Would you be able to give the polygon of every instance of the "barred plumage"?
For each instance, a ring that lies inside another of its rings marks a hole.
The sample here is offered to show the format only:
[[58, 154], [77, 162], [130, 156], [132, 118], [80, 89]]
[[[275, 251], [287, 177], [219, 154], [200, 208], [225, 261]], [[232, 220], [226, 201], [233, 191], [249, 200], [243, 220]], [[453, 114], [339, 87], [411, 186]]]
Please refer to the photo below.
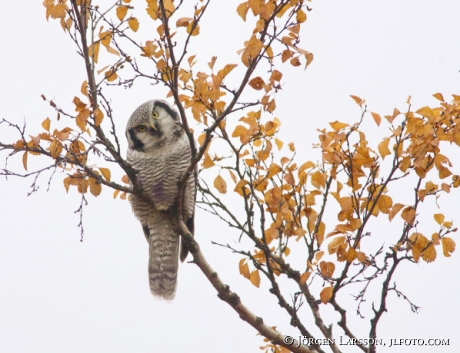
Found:
[[[141, 223], [144, 233], [149, 244], [149, 279], [151, 292], [155, 295], [167, 299], [173, 299], [176, 289], [179, 252], [180, 234], [175, 225], [174, 218], [178, 211], [177, 206], [178, 184], [180, 178], [189, 165], [191, 158], [190, 147], [188, 137], [179, 125], [178, 114], [167, 102], [160, 100], [151, 100], [138, 107], [131, 116], [127, 124], [126, 133], [129, 145], [126, 159], [137, 172], [138, 182], [145, 195], [149, 198], [149, 202], [135, 195], [130, 198], [133, 211]], [[189, 230], [194, 233], [195, 179], [193, 174], [187, 181], [184, 197], [183, 215]], [[180, 252], [180, 258], [183, 262], [189, 252], [183, 243]]]

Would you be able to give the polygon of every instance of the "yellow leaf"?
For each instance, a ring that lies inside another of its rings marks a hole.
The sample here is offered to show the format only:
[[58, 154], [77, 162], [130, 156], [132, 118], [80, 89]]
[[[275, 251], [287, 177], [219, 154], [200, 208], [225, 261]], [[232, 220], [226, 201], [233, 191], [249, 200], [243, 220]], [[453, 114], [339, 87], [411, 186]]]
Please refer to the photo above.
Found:
[[88, 81], [86, 80], [82, 83], [81, 90], [82, 94], [83, 94], [88, 97]]
[[24, 152], [22, 160], [24, 168], [27, 172], [28, 169], [27, 168], [28, 152], [26, 152], [28, 151]]
[[117, 73], [111, 69], [107, 71], [106, 70], [105, 75], [106, 77], [109, 82], [111, 82], [115, 81], [118, 77]]
[[227, 191], [227, 186], [226, 182], [223, 178], [223, 177], [219, 175], [215, 178], [214, 182], [214, 186], [220, 193], [225, 194]]
[[98, 59], [100, 46], [100, 42], [99, 41], [90, 45], [88, 49], [88, 55], [93, 59], [95, 63], [98, 63]]
[[278, 148], [278, 150], [281, 150], [283, 146], [284, 142], [283, 144], [283, 141], [277, 138], [275, 138], [275, 142]]
[[422, 258], [425, 262], [429, 263], [435, 260], [437, 255], [437, 253], [435, 247], [433, 243], [431, 243], [423, 250], [422, 254]]
[[395, 203], [397, 204], [394, 204], [389, 213], [389, 220], [392, 221], [392, 220], [396, 214], [400, 211], [403, 206], [404, 208], [404, 205], [399, 203]]
[[206, 170], [207, 169], [215, 165], [214, 161], [211, 158], [208, 153], [205, 153], [204, 155], [203, 166]]
[[416, 213], [415, 209], [414, 208], [409, 206], [403, 210], [401, 216], [408, 224], [412, 224], [415, 219]]
[[102, 186], [98, 180], [94, 178], [90, 177], [89, 180], [89, 185], [91, 194], [92, 194], [95, 196], [99, 196], [102, 190]]
[[250, 278], [250, 274], [249, 267], [245, 258], [244, 258], [239, 261], [239, 270], [241, 275], [248, 279]]
[[191, 35], [191, 36], [195, 36], [199, 35], [200, 31], [200, 26], [194, 21], [191, 21], [187, 27], [187, 33]]
[[375, 121], [378, 126], [380, 125], [382, 119], [380, 115], [377, 113], [371, 112], [371, 114]]
[[101, 123], [104, 117], [104, 115], [102, 111], [101, 111], [98, 106], [94, 112], [94, 114], [95, 126], [99, 126]]
[[117, 197], [120, 192], [120, 190], [115, 190], [113, 194], [113, 198], [115, 199]]
[[311, 180], [311, 182], [314, 187], [318, 189], [319, 189], [322, 187], [324, 188], [326, 184], [326, 177], [321, 171], [317, 171], [312, 175]]
[[137, 18], [132, 17], [132, 18], [128, 20], [129, 27], [135, 32], [137, 32], [139, 28], [139, 22]]
[[296, 15], [296, 18], [298, 23], [302, 23], [306, 21], [307, 20], [307, 16], [305, 12], [301, 9], [300, 8]]
[[261, 279], [260, 278], [259, 270], [255, 269], [250, 275], [250, 280], [253, 285], [259, 288]]
[[241, 18], [245, 21], [246, 21], [246, 16], [249, 8], [248, 3], [247, 1], [242, 3], [237, 7], [237, 12]]
[[206, 133], [201, 134], [198, 138], [198, 143], [199, 141], [200, 146], [203, 146], [206, 138]]
[[47, 131], [49, 132], [50, 128], [51, 120], [48, 118], [46, 118], [42, 123], [42, 127]]
[[338, 131], [344, 128], [349, 126], [348, 124], [337, 121], [333, 122], [331, 122], [329, 123], [334, 130], [334, 131]]
[[432, 96], [439, 100], [443, 102], [445, 102], [445, 101], [442, 94], [441, 93], [437, 93]]
[[455, 251], [456, 244], [455, 244], [454, 240], [448, 237], [444, 237], [441, 241], [442, 243], [443, 253], [445, 257], [450, 257], [453, 252]]
[[52, 6], [49, 11], [49, 13], [53, 19], [57, 19], [58, 18], [64, 19], [66, 15], [66, 6], [63, 4], [58, 4], [53, 6]]
[[391, 154], [391, 152], [388, 147], [390, 139], [389, 138], [385, 138], [380, 144], [379, 142], [378, 148], [379, 152], [383, 159], [386, 157], [386, 156]]
[[326, 287], [322, 290], [320, 294], [321, 302], [325, 304], [327, 304], [330, 300], [331, 299], [333, 294], [333, 289], [334, 289], [331, 285], [330, 287]]
[[117, 16], [120, 21], [124, 21], [123, 20], [125, 17], [129, 8], [126, 6], [118, 6], [116, 10]]
[[110, 169], [106, 168], [99, 168], [100, 171], [103, 177], [109, 182], [111, 181], [111, 173]]
[[440, 225], [444, 222], [445, 216], [442, 214], [435, 214], [433, 215], [436, 222]]

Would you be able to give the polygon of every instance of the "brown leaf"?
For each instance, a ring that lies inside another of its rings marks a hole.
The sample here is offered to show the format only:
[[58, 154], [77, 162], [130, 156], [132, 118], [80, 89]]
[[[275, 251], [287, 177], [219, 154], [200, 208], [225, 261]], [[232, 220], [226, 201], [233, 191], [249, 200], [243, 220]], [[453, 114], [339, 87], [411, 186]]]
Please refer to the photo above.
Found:
[[371, 112], [371, 114], [374, 119], [374, 120], [379, 127], [380, 124], [382, 119], [380, 115], [377, 113]]
[[223, 177], [219, 175], [215, 178], [214, 182], [214, 186], [220, 193], [225, 194], [227, 191], [227, 186], [226, 182], [223, 178]]
[[320, 294], [321, 302], [325, 304], [327, 304], [330, 300], [331, 299], [333, 294], [333, 289], [334, 289], [331, 285], [330, 287], [326, 287], [322, 290]]
[[264, 86], [265, 84], [262, 78], [258, 76], [258, 77], [253, 78], [250, 82], [249, 80], [249, 85], [256, 90], [261, 90]]
[[320, 264], [320, 270], [323, 275], [330, 278], [332, 277], [335, 270], [335, 265], [334, 263], [325, 261], [321, 261]]
[[23, 166], [26, 171], [28, 170], [27, 167], [28, 153], [26, 150], [23, 155], [22, 162], [23, 162]]

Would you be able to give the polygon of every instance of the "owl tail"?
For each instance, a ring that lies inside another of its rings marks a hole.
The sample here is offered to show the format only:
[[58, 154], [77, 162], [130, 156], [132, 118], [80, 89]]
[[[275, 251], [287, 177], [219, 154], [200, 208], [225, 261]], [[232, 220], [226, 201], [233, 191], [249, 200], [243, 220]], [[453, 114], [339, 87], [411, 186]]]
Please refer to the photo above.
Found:
[[148, 267], [150, 288], [153, 295], [157, 296], [170, 301], [174, 298], [177, 284], [178, 262], [179, 252], [179, 236], [175, 231], [173, 220], [166, 216], [162, 218], [153, 225], [149, 227], [149, 265]]

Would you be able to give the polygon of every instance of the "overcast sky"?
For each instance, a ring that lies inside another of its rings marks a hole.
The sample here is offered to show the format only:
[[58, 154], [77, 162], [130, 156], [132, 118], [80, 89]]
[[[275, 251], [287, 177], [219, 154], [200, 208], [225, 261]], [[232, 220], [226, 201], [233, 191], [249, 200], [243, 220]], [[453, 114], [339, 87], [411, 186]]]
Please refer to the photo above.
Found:
[[[114, 200], [107, 189], [98, 199], [89, 196], [90, 204], [85, 210], [85, 239], [81, 243], [77, 215], [73, 213], [79, 207], [79, 197], [73, 192], [66, 194], [59, 173], [46, 193], [46, 179], [42, 179], [40, 191], [27, 198], [32, 180], [0, 179], [0, 351], [16, 353], [30, 352], [45, 353], [206, 352], [257, 352], [263, 340], [223, 302], [218, 299], [214, 290], [192, 263], [180, 266], [178, 290], [175, 301], [169, 304], [151, 297], [147, 279], [147, 243], [127, 201]], [[386, 1], [352, 0], [314, 1], [302, 34], [304, 48], [314, 53], [315, 59], [308, 69], [287, 70], [284, 77], [284, 91], [277, 96], [277, 114], [283, 122], [282, 133], [287, 140], [294, 141], [306, 158], [317, 135], [316, 130], [335, 120], [354, 122], [360, 117], [360, 110], [348, 95], [352, 94], [367, 99], [370, 110], [389, 115], [395, 106], [404, 111], [407, 97], [411, 94], [414, 107], [437, 104], [432, 94], [440, 91], [446, 97], [460, 93], [459, 1], [395, 0]], [[70, 108], [84, 78], [84, 67], [72, 43], [55, 21], [47, 22], [41, 1], [25, 2], [13, 1], [0, 12], [0, 43], [2, 52], [0, 70], [0, 117], [22, 124], [24, 118], [32, 134], [47, 116], [54, 117], [54, 112], [40, 98], [41, 93]], [[433, 264], [422, 263], [404, 268], [404, 277], [398, 282], [415, 303], [423, 308], [418, 315], [412, 313], [402, 300], [392, 299], [380, 330], [379, 338], [450, 338], [450, 346], [435, 348], [438, 353], [454, 353], [460, 350], [458, 332], [460, 305], [458, 301], [460, 256], [455, 252], [452, 258], [441, 257]], [[274, 298], [255, 288], [238, 274], [237, 257], [211, 244], [211, 240], [225, 241], [226, 227], [199, 210], [196, 218], [197, 238], [211, 264], [231, 287], [241, 294], [247, 305], [270, 325], [277, 325], [285, 334], [296, 333], [281, 310], [276, 309]], [[118, 90], [112, 97], [121, 128], [133, 110], [147, 99], [163, 97], [158, 88], [144, 84], [125, 91]], [[214, 1], [206, 29], [243, 40], [240, 19], [220, 1]], [[458, 196], [452, 195], [442, 203], [444, 214], [458, 226], [460, 222]], [[225, 55], [227, 48], [205, 40], [197, 46], [206, 63], [212, 54]], [[434, 352], [430, 347], [385, 348], [382, 352]], [[21, 169], [20, 158], [10, 160], [9, 167]], [[11, 137], [0, 125], [1, 142]], [[133, 0], [133, 5], [143, 8], [145, 1]], [[458, 152], [457, 157], [455, 171], [460, 174]], [[272, 312], [263, 307], [267, 304], [275, 307]], [[343, 352], [355, 352], [349, 346]]]

